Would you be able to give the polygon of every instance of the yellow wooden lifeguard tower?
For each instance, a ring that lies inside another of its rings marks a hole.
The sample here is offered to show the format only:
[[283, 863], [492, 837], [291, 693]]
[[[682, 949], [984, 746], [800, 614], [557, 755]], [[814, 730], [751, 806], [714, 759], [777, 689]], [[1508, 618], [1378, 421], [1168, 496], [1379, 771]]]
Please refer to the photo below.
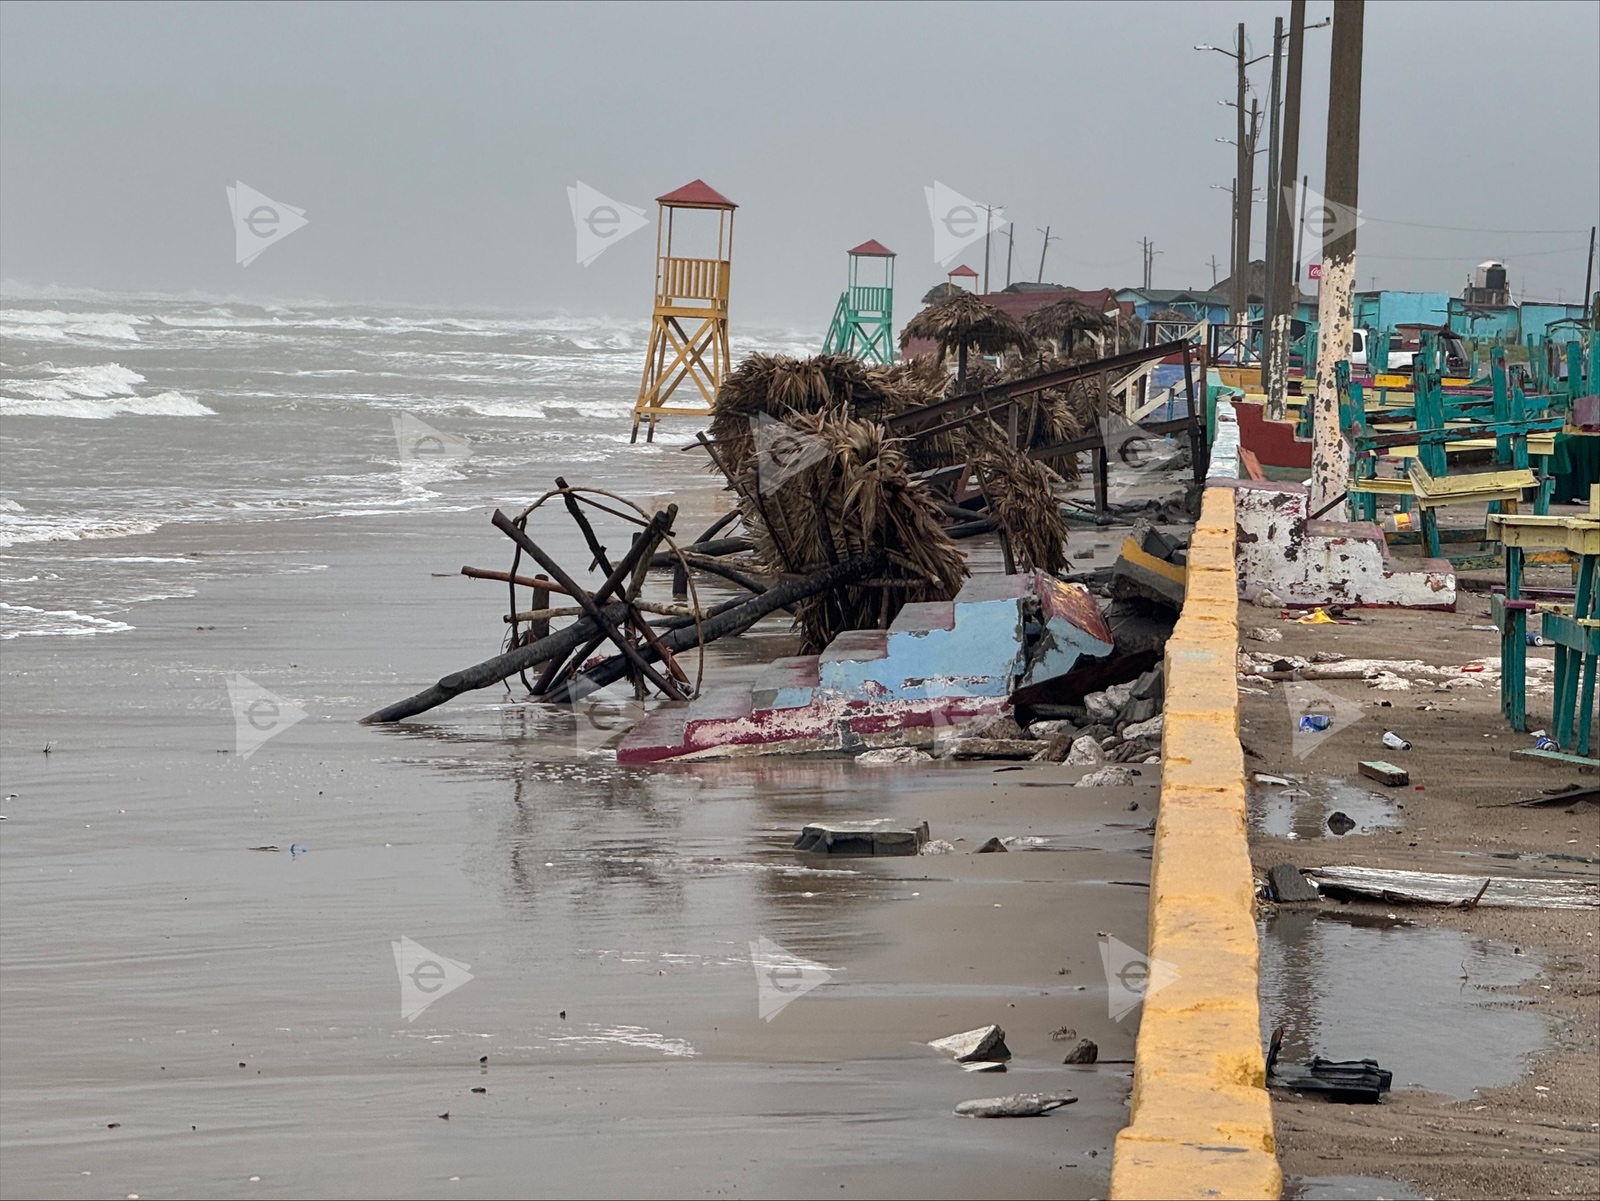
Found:
[[[630, 441], [636, 441], [641, 421], [647, 421], [647, 441], [652, 441], [656, 422], [665, 414], [709, 416], [719, 384], [729, 366], [728, 309], [734, 203], [698, 179], [656, 199], [659, 206], [654, 310], [646, 364], [636, 405]], [[674, 220], [679, 209], [717, 211], [717, 243], [714, 257], [678, 257], [673, 254]], [[673, 405], [674, 394], [686, 380], [692, 380], [700, 395]]]

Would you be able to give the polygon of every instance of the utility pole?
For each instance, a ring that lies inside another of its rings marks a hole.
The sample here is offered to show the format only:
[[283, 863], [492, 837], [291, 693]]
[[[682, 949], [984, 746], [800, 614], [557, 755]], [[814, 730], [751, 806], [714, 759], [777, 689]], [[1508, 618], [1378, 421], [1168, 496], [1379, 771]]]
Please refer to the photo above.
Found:
[[1042, 229], [1037, 231], [1043, 233], [1043, 241], [1037, 282], [1042, 284], [1045, 265], [1045, 260], [1049, 245], [1052, 240], [1060, 240], [1059, 237], [1052, 238], [1049, 224]]
[[1006, 271], [1006, 288], [1010, 288], [1012, 281], [1012, 263], [1014, 248], [1014, 222], [1008, 224], [1008, 249]]
[[1335, 0], [1330, 67], [1330, 84], [1324, 182], [1323, 253], [1319, 299], [1319, 346], [1313, 420], [1312, 470], [1310, 478], [1310, 514], [1338, 507], [1340, 517], [1345, 511], [1343, 496], [1347, 489], [1349, 448], [1340, 425], [1339, 397], [1335, 377], [1335, 364], [1348, 359], [1351, 351], [1358, 199], [1364, 0]]
[[1269, 131], [1266, 233], [1264, 256], [1265, 283], [1263, 297], [1260, 385], [1266, 391], [1268, 370], [1274, 344], [1273, 307], [1276, 256], [1275, 250], [1279, 227], [1277, 197], [1279, 188], [1280, 108], [1283, 44], [1283, 22], [1281, 17], [1275, 19], [1274, 29], [1269, 107]]
[[[1285, 86], [1281, 156], [1277, 174], [1277, 185], [1269, 200], [1278, 216], [1275, 237], [1268, 253], [1272, 279], [1268, 312], [1273, 329], [1267, 384], [1267, 418], [1278, 420], [1285, 419], [1290, 333], [1294, 303], [1299, 294], [1299, 260], [1293, 220], [1294, 181], [1299, 172], [1298, 160], [1303, 50], [1305, 27], [1305, 0], [1292, 0], [1288, 41], [1288, 56]], [[1289, 277], [1291, 260], [1294, 268], [1292, 285]]]
[[[1238, 254], [1242, 264], [1238, 294], [1240, 307], [1237, 320], [1247, 325], [1249, 318], [1249, 301], [1251, 266], [1251, 241], [1254, 194], [1253, 173], [1260, 123], [1259, 102], [1252, 99], [1246, 146], [1244, 174], [1239, 185], [1240, 228]], [[1247, 343], [1244, 330], [1240, 330], [1241, 341]]]
[[1592, 225], [1588, 256], [1586, 262], [1586, 276], [1582, 301], [1587, 310], [1591, 303], [1591, 294], [1590, 290], [1592, 283], [1596, 244], [1596, 227]]
[[982, 293], [987, 294], [989, 290], [989, 277], [991, 234], [993, 205], [984, 205], [986, 216], [986, 225], [984, 239], [984, 267], [982, 279]]
[[1218, 282], [1217, 275], [1218, 264], [1214, 255], [1210, 258], [1210, 264], [1213, 277], [1213, 290]]
[[1250, 181], [1251, 155], [1246, 133], [1246, 113], [1245, 104], [1247, 87], [1245, 25], [1239, 22], [1236, 34], [1236, 167], [1234, 200], [1235, 230], [1233, 262], [1232, 319], [1235, 324], [1245, 321], [1247, 315], [1249, 239], [1248, 235], [1251, 197], [1253, 192]]
[[1294, 286], [1298, 290], [1301, 278], [1306, 212], [1306, 207], [1309, 185], [1309, 175], [1302, 177], [1300, 193], [1300, 207], [1298, 223], [1298, 237], [1295, 255], [1295, 263]]
[[1238, 218], [1238, 183], [1237, 178], [1230, 187], [1230, 197], [1234, 218], [1230, 239], [1230, 247], [1229, 256], [1230, 270], [1233, 274], [1233, 295], [1237, 297], [1237, 267], [1238, 263], [1237, 242], [1239, 225]]

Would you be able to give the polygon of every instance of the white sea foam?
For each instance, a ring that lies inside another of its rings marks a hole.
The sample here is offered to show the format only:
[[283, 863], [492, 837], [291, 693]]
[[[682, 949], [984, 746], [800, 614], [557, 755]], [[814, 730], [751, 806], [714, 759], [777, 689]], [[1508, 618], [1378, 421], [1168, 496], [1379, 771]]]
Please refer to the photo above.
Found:
[[56, 367], [48, 363], [34, 369], [35, 375], [5, 379], [0, 397], [0, 415], [105, 419], [122, 414], [150, 416], [213, 416], [215, 411], [178, 391], [166, 391], [150, 396], [138, 396], [137, 385], [147, 382], [143, 375], [116, 362], [76, 367]]
[[631, 1025], [615, 1026], [589, 1025], [587, 1033], [581, 1034], [551, 1036], [550, 1043], [583, 1046], [619, 1046], [652, 1050], [670, 1057], [695, 1057], [699, 1053], [688, 1041], [655, 1033], [644, 1027]]
[[0, 641], [27, 636], [72, 636], [124, 631], [136, 628], [128, 623], [101, 618], [71, 610], [47, 610], [30, 606], [0, 602]]
[[126, 537], [151, 533], [160, 528], [163, 522], [155, 519], [122, 517], [102, 518], [25, 513], [19, 515], [0, 511], [0, 547], [21, 544]]
[[44, 377], [12, 379], [5, 382], [6, 390], [21, 397], [47, 401], [56, 401], [79, 398], [105, 398], [135, 396], [137, 384], [145, 382], [145, 376], [114, 362], [82, 367], [55, 367], [49, 364], [43, 365]]
[[67, 399], [56, 401], [23, 401], [0, 397], [0, 414], [9, 416], [59, 417], [88, 420], [102, 420], [122, 415], [175, 417], [198, 416], [215, 416], [215, 410], [177, 391], [168, 391], [149, 397], [110, 398], [101, 400], [83, 399]]
[[136, 327], [149, 321], [148, 317], [118, 312], [88, 313], [73, 313], [52, 309], [46, 310], [6, 308], [0, 310], [0, 339], [39, 342], [75, 343], [105, 341], [120, 342], [140, 342], [140, 337]]

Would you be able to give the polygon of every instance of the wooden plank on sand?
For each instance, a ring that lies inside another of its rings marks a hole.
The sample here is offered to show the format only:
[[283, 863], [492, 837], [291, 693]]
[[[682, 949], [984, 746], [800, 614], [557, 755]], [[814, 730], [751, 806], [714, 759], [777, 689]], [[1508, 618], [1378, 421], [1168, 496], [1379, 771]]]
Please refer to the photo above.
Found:
[[1436, 904], [1465, 907], [1563, 908], [1568, 909], [1600, 908], [1600, 880], [1473, 876], [1347, 866], [1302, 869], [1306, 875], [1314, 878], [1325, 892], [1334, 892], [1398, 903]]

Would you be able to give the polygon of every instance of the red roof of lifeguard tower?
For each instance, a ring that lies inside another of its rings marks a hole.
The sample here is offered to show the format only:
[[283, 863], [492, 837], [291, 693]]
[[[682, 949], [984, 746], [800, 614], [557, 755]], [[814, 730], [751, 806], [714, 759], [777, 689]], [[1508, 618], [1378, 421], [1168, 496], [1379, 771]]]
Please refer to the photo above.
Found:
[[725, 209], [731, 210], [737, 208], [736, 204], [713, 189], [702, 180], [697, 179], [679, 188], [656, 198], [658, 203], [677, 207], [696, 208]]
[[897, 257], [894, 252], [875, 239], [869, 240], [850, 250], [846, 253], [853, 256], [876, 257]]
[[951, 270], [947, 275], [951, 277], [978, 278], [979, 273], [969, 266], [962, 264]]

